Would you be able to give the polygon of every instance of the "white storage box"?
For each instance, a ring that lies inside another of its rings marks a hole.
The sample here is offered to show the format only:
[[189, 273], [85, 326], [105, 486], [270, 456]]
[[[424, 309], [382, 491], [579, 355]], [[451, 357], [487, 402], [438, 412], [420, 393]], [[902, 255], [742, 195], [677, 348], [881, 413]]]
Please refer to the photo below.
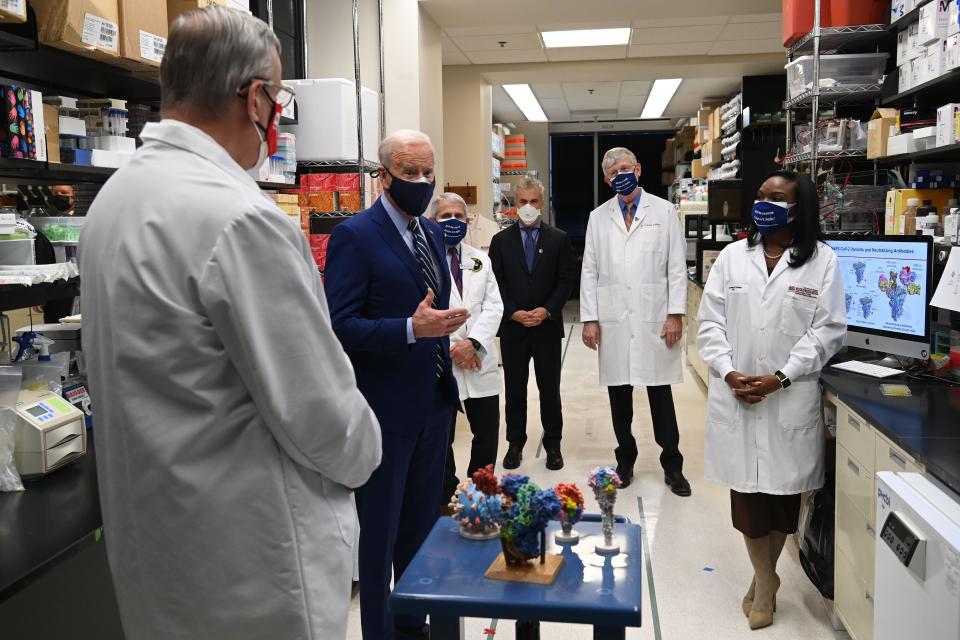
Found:
[[59, 134], [62, 136], [69, 136], [86, 137], [86, 124], [83, 119], [65, 116], [59, 116]]
[[919, 31], [919, 24], [915, 22], [908, 26], [908, 41], [907, 54], [909, 59], [912, 60], [919, 58], [922, 54], [923, 49], [920, 42]]
[[[885, 53], [873, 53], [869, 54], [846, 54], [820, 56], [820, 88], [837, 86], [879, 83], [883, 75], [889, 54]], [[813, 88], [813, 56], [803, 56], [786, 65], [790, 98], [793, 98], [808, 90]]]
[[945, 74], [959, 67], [960, 67], [960, 32], [947, 37], [944, 41], [943, 46], [943, 73]]
[[932, 0], [921, 7], [919, 11], [919, 29], [918, 33], [920, 45], [925, 45], [944, 37], [948, 34], [949, 9], [947, 0]]
[[943, 72], [943, 61], [944, 49], [942, 40], [938, 39], [925, 48], [920, 82], [925, 83], [939, 78]]
[[948, 10], [948, 19], [947, 34], [948, 36], [960, 33], [960, 0], [951, 0]]
[[109, 151], [115, 151], [132, 154], [136, 151], [136, 142], [135, 138], [123, 136], [111, 136], [96, 136], [87, 138], [88, 148]]
[[925, 67], [925, 61], [922, 57], [911, 61], [911, 75], [910, 84], [911, 90], [924, 83], [921, 79], [923, 75], [923, 70]]
[[956, 124], [956, 118], [958, 113], [960, 113], [960, 103], [952, 103], [943, 106], [938, 109], [937, 115], [936, 138], [936, 146], [939, 147], [951, 145], [957, 143]]
[[33, 239], [12, 239], [8, 240], [0, 240], [0, 265], [36, 265], [36, 260]]
[[[282, 125], [281, 130], [297, 135], [297, 161], [313, 161], [356, 160], [358, 143], [355, 82], [340, 78], [327, 79], [284, 80], [295, 89], [298, 108], [298, 125]], [[363, 86], [361, 92], [363, 119], [363, 155], [366, 160], [376, 162], [379, 143], [379, 94]]]
[[913, 132], [905, 133], [889, 137], [887, 148], [888, 152], [888, 156], [895, 156], [912, 152]]
[[903, 92], [912, 88], [911, 80], [912, 76], [912, 63], [908, 61], [907, 63], [902, 66], [898, 67], [898, 74], [899, 78], [898, 85], [898, 92]]

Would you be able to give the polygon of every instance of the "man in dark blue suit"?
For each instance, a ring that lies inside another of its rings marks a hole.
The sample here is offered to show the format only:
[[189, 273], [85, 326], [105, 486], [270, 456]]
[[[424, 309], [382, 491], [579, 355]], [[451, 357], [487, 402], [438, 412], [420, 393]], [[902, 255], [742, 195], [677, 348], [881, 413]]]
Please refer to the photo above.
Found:
[[390, 615], [387, 603], [392, 575], [399, 579], [438, 517], [450, 424], [460, 401], [449, 354], [449, 336], [469, 318], [466, 309], [447, 309], [452, 279], [446, 265], [442, 231], [436, 223], [420, 217], [430, 203], [434, 186], [434, 151], [428, 137], [416, 131], [399, 131], [385, 138], [379, 151], [386, 194], [365, 211], [337, 226], [331, 237], [326, 260], [325, 287], [334, 330], [353, 363], [359, 388], [376, 414], [382, 430], [383, 448], [382, 464], [356, 495], [361, 530], [359, 560], [362, 631], [365, 640], [399, 640], [428, 638], [424, 620]]

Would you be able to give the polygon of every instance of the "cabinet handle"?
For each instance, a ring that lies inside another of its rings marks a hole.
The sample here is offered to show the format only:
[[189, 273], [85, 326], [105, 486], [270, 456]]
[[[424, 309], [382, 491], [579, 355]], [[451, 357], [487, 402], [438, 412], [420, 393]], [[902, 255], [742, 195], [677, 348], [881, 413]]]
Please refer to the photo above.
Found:
[[860, 469], [858, 465], [848, 458], [848, 467], [853, 473], [859, 477], [860, 475]]
[[865, 599], [870, 606], [873, 607], [874, 605], [874, 599], [869, 593], [865, 593]]
[[876, 538], [876, 530], [868, 524], [867, 523], [866, 528], [866, 529], [868, 533], [871, 537]]
[[857, 431], [861, 431], [861, 426], [859, 422], [853, 418], [848, 416], [848, 424], [852, 427]]
[[899, 455], [891, 448], [889, 451], [889, 456], [891, 461], [901, 468], [905, 470], [907, 465], [907, 463], [905, 459]]

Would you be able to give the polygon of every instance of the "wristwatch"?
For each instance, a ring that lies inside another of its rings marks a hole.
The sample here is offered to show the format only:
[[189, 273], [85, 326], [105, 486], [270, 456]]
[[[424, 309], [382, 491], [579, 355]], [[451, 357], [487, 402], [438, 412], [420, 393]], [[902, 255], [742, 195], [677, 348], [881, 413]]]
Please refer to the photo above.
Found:
[[481, 344], [478, 340], [472, 338], [468, 338], [471, 343], [473, 344], [474, 348], [478, 353], [482, 353], [483, 352], [483, 348]]
[[779, 379], [780, 383], [782, 389], [786, 389], [791, 386], [792, 382], [785, 374], [778, 370], [774, 375]]

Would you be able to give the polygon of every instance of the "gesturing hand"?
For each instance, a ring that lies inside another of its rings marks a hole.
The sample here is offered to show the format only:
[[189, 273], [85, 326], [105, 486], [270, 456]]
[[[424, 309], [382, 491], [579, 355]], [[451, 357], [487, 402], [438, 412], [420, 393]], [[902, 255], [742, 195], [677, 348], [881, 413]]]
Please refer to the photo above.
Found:
[[584, 322], [582, 333], [582, 339], [585, 345], [590, 349], [596, 351], [600, 343], [601, 333], [599, 323], [595, 321]]
[[755, 404], [760, 402], [764, 399], [763, 395], [756, 393], [753, 386], [747, 383], [748, 377], [736, 371], [732, 371], [726, 376], [725, 381], [732, 389], [736, 398], [740, 401], [746, 404]]
[[414, 335], [417, 339], [424, 338], [432, 338], [448, 336], [458, 330], [470, 316], [469, 312], [465, 309], [458, 309], [438, 310], [432, 308], [435, 296], [434, 292], [428, 288], [427, 295], [418, 306], [412, 318]]

